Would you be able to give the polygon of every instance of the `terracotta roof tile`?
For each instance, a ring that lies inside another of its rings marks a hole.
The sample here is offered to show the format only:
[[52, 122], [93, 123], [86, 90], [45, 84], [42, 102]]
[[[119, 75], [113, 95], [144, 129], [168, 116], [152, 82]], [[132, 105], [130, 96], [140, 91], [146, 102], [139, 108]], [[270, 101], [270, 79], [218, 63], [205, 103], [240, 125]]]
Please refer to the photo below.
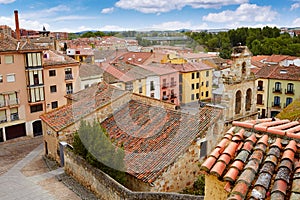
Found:
[[[240, 198], [245, 199], [295, 199], [300, 193], [300, 164], [299, 160], [300, 144], [300, 139], [296, 138], [296, 134], [294, 134], [290, 138], [288, 134], [283, 134], [279, 131], [285, 132], [290, 129], [297, 130], [300, 126], [299, 122], [291, 122], [288, 120], [283, 120], [275, 119], [275, 122], [270, 119], [262, 120], [249, 120], [244, 123], [232, 123], [236, 125], [230, 130], [236, 134], [242, 129], [244, 130], [242, 137], [238, 141], [237, 138], [228, 139], [224, 151], [220, 153], [219, 158], [223, 155], [229, 155], [231, 152], [228, 147], [234, 143], [238, 143], [238, 146], [243, 145], [240, 149], [238, 148], [231, 158], [231, 160], [222, 173], [219, 173], [218, 177], [220, 181], [230, 182], [233, 188], [228, 187], [229, 192], [228, 199], [236, 199]], [[216, 159], [215, 164], [222, 162]], [[209, 170], [205, 173], [212, 174]], [[225, 153], [227, 147], [228, 149]]]
[[[127, 172], [132, 175], [145, 182], [152, 182], [164, 171], [166, 167], [173, 163], [175, 159], [185, 151], [197, 137], [203, 137], [204, 133], [213, 121], [217, 119], [221, 111], [211, 107], [203, 107], [197, 115], [192, 115], [173, 110], [146, 104], [136, 100], [130, 100], [127, 105], [114, 112], [113, 115], [104, 120], [101, 125], [110, 137], [117, 144], [122, 144], [125, 151], [125, 161]], [[222, 173], [219, 169], [219, 164], [221, 169], [227, 165], [223, 162], [230, 162], [231, 157], [226, 154], [222, 154], [225, 155], [219, 157], [224, 161], [218, 161], [218, 165], [215, 165], [216, 173]], [[203, 171], [209, 171], [217, 159], [211, 155], [202, 165]], [[207, 116], [205, 120], [200, 120], [203, 115]]]

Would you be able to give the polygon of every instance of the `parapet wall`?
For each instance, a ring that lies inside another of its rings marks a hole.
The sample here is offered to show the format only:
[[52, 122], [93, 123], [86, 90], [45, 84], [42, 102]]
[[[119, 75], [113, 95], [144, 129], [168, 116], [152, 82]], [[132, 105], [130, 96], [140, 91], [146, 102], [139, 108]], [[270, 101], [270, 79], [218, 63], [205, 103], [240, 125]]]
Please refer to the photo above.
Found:
[[142, 192], [135, 192], [128, 189], [122, 185], [117, 182], [109, 176], [100, 170], [91, 166], [82, 158], [76, 155], [71, 151], [65, 147], [64, 154], [65, 165], [64, 163], [65, 172], [73, 177], [80, 183], [95, 193], [100, 199], [107, 200], [121, 199], [128, 200], [145, 200], [143, 199], [152, 200], [203, 200], [204, 198], [203, 196], [199, 196], [180, 194], [176, 193]]

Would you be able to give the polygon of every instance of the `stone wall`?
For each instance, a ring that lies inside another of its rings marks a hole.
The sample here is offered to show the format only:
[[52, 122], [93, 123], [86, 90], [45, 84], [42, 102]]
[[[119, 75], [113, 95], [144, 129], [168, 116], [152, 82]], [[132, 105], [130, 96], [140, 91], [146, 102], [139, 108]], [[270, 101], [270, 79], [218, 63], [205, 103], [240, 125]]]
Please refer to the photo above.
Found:
[[171, 193], [147, 192], [134, 192], [126, 188], [104, 173], [101, 170], [94, 168], [81, 158], [74, 154], [69, 149], [65, 148], [64, 154], [65, 160], [65, 169], [66, 173], [70, 175], [76, 179], [80, 183], [95, 193], [100, 199], [107, 200], [116, 200], [114, 199], [123, 200], [145, 200], [143, 199], [152, 200], [203, 200], [204, 196], [183, 195], [185, 194]]

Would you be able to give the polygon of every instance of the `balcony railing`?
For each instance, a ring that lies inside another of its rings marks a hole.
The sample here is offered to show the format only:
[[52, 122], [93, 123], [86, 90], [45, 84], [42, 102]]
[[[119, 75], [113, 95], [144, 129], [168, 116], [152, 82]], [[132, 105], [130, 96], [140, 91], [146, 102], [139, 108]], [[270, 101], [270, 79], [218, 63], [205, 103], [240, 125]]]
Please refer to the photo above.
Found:
[[66, 90], [67, 95], [68, 94], [72, 94], [73, 93], [73, 89], [68, 89], [70, 90]]
[[264, 105], [264, 101], [257, 101], [257, 105]]
[[177, 98], [176, 94], [171, 94], [170, 97], [172, 99]]
[[276, 103], [272, 102], [272, 107], [275, 108], [281, 108], [281, 103], [278, 103], [274, 102]]
[[264, 91], [264, 90], [263, 86], [257, 86], [257, 90], [260, 91]]
[[167, 83], [163, 83], [162, 85], [162, 89], [168, 88], [169, 86], [169, 84]]
[[292, 94], [293, 96], [294, 92], [294, 89], [288, 89], [290, 90], [285, 89], [285, 94]]
[[71, 74], [65, 74], [65, 80], [72, 80], [73, 79], [73, 75]]
[[176, 85], [176, 81], [174, 81], [170, 83], [170, 87], [175, 87]]
[[18, 113], [12, 113], [11, 116], [11, 121], [19, 120], [19, 116]]
[[273, 88], [273, 93], [282, 93], [282, 89], [280, 88]]

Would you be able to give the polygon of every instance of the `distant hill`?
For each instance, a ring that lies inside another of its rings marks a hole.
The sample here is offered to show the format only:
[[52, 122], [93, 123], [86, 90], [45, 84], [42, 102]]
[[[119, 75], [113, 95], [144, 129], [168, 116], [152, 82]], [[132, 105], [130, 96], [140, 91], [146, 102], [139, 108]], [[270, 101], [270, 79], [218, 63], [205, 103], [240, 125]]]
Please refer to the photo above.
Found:
[[298, 100], [295, 100], [289, 105], [280, 112], [276, 117], [280, 119], [289, 119], [291, 121], [299, 121], [300, 119], [300, 99], [296, 99]]

